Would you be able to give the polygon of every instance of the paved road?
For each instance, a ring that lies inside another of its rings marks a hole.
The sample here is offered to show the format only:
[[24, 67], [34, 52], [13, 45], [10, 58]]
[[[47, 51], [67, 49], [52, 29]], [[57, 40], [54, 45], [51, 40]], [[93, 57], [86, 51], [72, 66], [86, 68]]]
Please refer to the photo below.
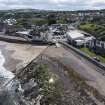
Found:
[[101, 69], [97, 67], [93, 64], [91, 63], [87, 60], [77, 54], [70, 49], [63, 46], [62, 46], [59, 48], [55, 48], [55, 46], [53, 46], [49, 48], [48, 49], [45, 54], [49, 54], [48, 55], [55, 58], [64, 64], [65, 66], [70, 67], [71, 67], [76, 71], [82, 76], [87, 79], [89, 85], [93, 86], [93, 87], [98, 89], [100, 92], [101, 93], [105, 95], [105, 81], [104, 83], [105, 79], [105, 76], [104, 76], [100, 73], [96, 71], [101, 71]]

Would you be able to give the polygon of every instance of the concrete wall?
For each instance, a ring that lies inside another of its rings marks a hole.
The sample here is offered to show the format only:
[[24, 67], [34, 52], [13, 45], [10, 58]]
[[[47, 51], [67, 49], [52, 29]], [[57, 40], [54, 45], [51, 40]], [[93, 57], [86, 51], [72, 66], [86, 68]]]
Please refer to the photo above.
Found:
[[104, 65], [101, 63], [95, 60], [86, 54], [79, 50], [68, 44], [64, 42], [58, 42], [60, 43], [67, 47], [71, 49], [75, 52], [89, 61], [94, 64], [98, 67], [104, 70], [105, 70], [105, 65]]

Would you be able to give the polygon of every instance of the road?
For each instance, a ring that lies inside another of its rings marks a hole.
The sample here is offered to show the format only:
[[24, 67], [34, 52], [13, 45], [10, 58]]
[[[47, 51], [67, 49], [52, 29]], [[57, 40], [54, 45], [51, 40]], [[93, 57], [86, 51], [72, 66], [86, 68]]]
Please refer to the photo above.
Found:
[[83, 77], [87, 80], [88, 85], [92, 86], [98, 90], [101, 94], [105, 95], [105, 76], [103, 75], [99, 72], [97, 71], [102, 71], [102, 70], [90, 62], [84, 58], [77, 54], [73, 51], [70, 49], [66, 47], [62, 46], [59, 48], [54, 47], [56, 46], [53, 46], [49, 47], [45, 53], [46, 54], [49, 56], [50, 56], [57, 59], [58, 60], [63, 64], [69, 68], [70, 67], [71, 69], [71, 67]]

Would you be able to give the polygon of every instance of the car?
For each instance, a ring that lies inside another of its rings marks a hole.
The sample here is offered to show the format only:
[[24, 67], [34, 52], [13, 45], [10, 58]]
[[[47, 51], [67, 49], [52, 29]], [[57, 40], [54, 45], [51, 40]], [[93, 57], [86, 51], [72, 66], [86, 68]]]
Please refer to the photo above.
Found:
[[99, 62], [100, 62], [100, 59], [97, 57], [93, 57], [93, 59]]

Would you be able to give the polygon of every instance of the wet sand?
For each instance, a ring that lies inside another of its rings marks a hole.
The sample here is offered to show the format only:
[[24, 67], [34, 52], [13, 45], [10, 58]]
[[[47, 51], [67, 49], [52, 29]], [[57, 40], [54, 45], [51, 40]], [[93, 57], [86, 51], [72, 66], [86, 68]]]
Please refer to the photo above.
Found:
[[0, 45], [0, 49], [2, 53], [5, 58], [5, 61], [4, 66], [6, 69], [11, 71], [15, 69], [16, 65], [21, 62], [23, 61], [16, 59], [12, 58], [12, 54], [16, 51], [11, 50], [7, 50], [5, 45]]
[[5, 60], [4, 66], [7, 70], [12, 71], [13, 71], [21, 65], [22, 67], [23, 65], [28, 63], [40, 54], [47, 46], [29, 45], [31, 44], [23, 44], [9, 43], [1, 41], [0, 42], [0, 49], [3, 55], [4, 56], [6, 61]]

